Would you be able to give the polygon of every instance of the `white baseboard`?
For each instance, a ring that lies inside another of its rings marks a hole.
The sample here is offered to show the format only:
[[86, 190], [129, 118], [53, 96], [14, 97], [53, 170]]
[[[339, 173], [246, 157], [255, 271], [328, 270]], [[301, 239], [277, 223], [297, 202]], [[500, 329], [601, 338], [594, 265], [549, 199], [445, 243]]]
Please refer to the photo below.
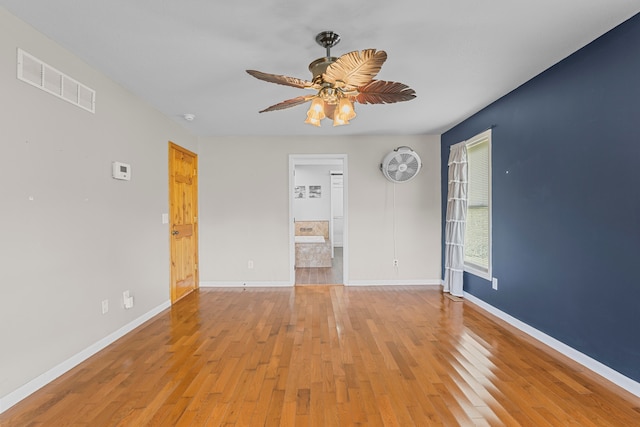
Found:
[[464, 298], [470, 302], [480, 307], [509, 324], [564, 355], [611, 382], [633, 394], [640, 397], [640, 383], [639, 383], [573, 348], [515, 318], [506, 313], [464, 291]]
[[440, 286], [440, 279], [421, 279], [419, 280], [350, 280], [344, 285], [349, 286], [383, 286], [387, 285], [394, 286], [433, 286], [435, 285]]
[[227, 288], [232, 287], [275, 287], [291, 287], [294, 285], [290, 282], [286, 281], [219, 281], [202, 281], [198, 283], [201, 288], [214, 287]]
[[139, 317], [102, 339], [37, 377], [0, 399], [0, 414], [4, 412], [17, 403], [65, 373], [136, 328], [171, 306], [170, 301], [167, 301]]
[[[295, 285], [290, 282], [270, 281], [248, 281], [244, 282], [240, 281], [200, 281], [199, 286], [203, 288], [225, 288], [238, 287], [242, 288], [257, 287], [291, 287]], [[350, 281], [344, 285], [347, 286], [429, 286], [440, 286], [440, 279], [430, 280], [425, 279], [423, 280], [362, 280]]]

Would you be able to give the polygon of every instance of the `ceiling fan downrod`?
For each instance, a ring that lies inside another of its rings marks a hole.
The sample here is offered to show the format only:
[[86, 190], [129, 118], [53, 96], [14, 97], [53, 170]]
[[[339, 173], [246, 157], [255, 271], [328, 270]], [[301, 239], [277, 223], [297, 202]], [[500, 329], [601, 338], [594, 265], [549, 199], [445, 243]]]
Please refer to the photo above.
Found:
[[322, 47], [326, 48], [326, 58], [331, 58], [330, 49], [336, 45], [340, 42], [340, 36], [336, 33], [332, 31], [324, 31], [317, 34], [316, 38], [316, 42]]
[[324, 31], [316, 35], [316, 41], [318, 44], [326, 49], [326, 56], [315, 60], [309, 64], [309, 69], [313, 76], [313, 82], [325, 86], [322, 80], [322, 75], [326, 70], [328, 66], [335, 62], [339, 58], [331, 57], [330, 48], [338, 44], [340, 40], [340, 36], [332, 31]]

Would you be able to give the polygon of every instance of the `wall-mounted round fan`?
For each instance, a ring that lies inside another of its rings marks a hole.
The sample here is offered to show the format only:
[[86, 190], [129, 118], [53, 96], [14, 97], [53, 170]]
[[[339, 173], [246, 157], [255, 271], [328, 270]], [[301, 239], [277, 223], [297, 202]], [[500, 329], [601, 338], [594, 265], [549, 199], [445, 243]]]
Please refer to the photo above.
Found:
[[353, 103], [370, 104], [378, 104], [393, 103], [410, 100], [416, 97], [415, 91], [404, 84], [390, 81], [374, 80], [387, 58], [386, 52], [373, 49], [351, 52], [337, 58], [330, 55], [330, 49], [340, 41], [340, 36], [332, 31], [325, 31], [316, 35], [316, 42], [326, 49], [326, 57], [320, 58], [310, 63], [309, 68], [313, 76], [311, 81], [280, 75], [266, 73], [254, 70], [245, 70], [251, 75], [261, 80], [282, 85], [314, 90], [316, 93], [287, 100], [264, 109], [259, 113], [285, 109], [311, 101], [306, 122], [320, 127], [320, 120], [327, 118], [333, 119], [333, 126], [347, 124], [356, 114], [353, 107]]
[[385, 177], [393, 183], [401, 183], [406, 182], [412, 179], [417, 175], [421, 168], [421, 160], [418, 154], [409, 147], [402, 146], [397, 148], [385, 156], [380, 165], [380, 168]]

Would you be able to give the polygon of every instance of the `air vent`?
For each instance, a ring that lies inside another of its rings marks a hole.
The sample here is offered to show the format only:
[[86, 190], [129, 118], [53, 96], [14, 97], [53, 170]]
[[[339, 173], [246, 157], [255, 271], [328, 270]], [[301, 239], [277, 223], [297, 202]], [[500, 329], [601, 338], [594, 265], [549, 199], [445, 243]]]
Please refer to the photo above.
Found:
[[18, 49], [17, 66], [17, 78], [22, 81], [34, 86], [90, 112], [95, 113], [95, 91], [82, 84], [47, 64], [31, 55], [21, 49]]

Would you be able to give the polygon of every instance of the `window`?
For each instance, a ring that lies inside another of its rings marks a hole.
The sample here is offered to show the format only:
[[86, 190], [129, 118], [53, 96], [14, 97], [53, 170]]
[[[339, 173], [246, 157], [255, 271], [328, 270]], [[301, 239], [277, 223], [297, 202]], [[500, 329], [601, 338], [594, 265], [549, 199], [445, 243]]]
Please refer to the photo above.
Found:
[[465, 270], [491, 281], [491, 130], [487, 130], [467, 141], [468, 177], [468, 197], [464, 253]]

